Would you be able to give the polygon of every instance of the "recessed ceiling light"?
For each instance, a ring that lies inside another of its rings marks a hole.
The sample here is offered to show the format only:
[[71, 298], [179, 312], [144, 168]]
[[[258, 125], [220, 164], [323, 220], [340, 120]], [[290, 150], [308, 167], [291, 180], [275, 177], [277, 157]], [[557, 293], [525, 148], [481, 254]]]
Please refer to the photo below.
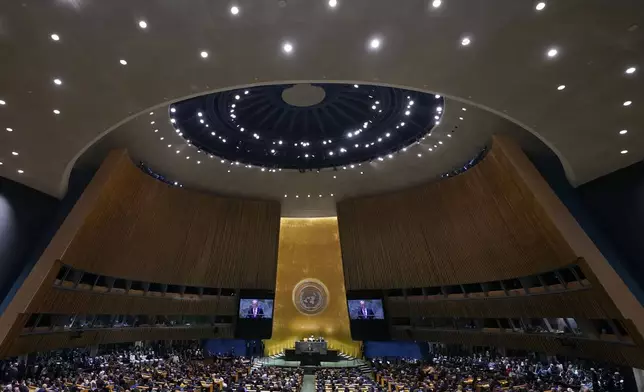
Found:
[[355, 84], [354, 83], [354, 88], [359, 88], [359, 85]]
[[439, 8], [442, 4], [442, 0], [433, 0], [432, 5], [433, 8]]
[[557, 56], [558, 54], [558, 49], [554, 48], [550, 48], [547, 52], [547, 56], [550, 58], [553, 58]]
[[154, 112], [150, 112], [149, 114], [150, 116], [154, 115]]
[[154, 132], [156, 133], [160, 130], [157, 129], [155, 129]]
[[467, 111], [467, 109], [466, 108], [462, 108], [462, 111]]
[[164, 140], [164, 137], [161, 137], [160, 140]]
[[2, 106], [6, 105], [6, 102], [4, 100], [0, 100], [0, 105], [4, 105]]
[[141, 20], [138, 22], [138, 26], [142, 29], [146, 29], [148, 26], [146, 21], [145, 20]]
[[546, 3], [544, 2], [538, 2], [535, 7], [536, 10], [539, 11], [543, 10], [546, 6]]
[[289, 42], [284, 42], [282, 46], [282, 49], [284, 53], [288, 53], [286, 54], [292, 53], [293, 49], [293, 45]]
[[121, 65], [127, 65], [127, 61], [123, 59], [120, 59], [119, 62]]
[[625, 72], [627, 74], [632, 74], [636, 72], [637, 68], [633, 66], [628, 68], [627, 68]]
[[155, 124], [155, 121], [151, 121], [150, 124], [153, 125]]
[[381, 40], [378, 38], [372, 38], [369, 42], [369, 48], [373, 50], [376, 50], [380, 48], [381, 44]]
[[629, 130], [624, 129], [620, 131], [619, 134], [622, 135], [626, 134], [628, 131]]
[[54, 114], [59, 115], [61, 113], [60, 110], [56, 109], [54, 109], [53, 112]]
[[171, 144], [168, 144], [167, 147], [170, 148], [171, 146]]
[[11, 132], [13, 132], [13, 129], [9, 127], [8, 128], [7, 126], [6, 131]]
[[464, 37], [461, 42], [462, 47], [463, 46], [467, 46], [471, 43], [471, 39], [468, 37]]
[[230, 12], [233, 16], [234, 15], [240, 14], [239, 13], [240, 10], [238, 6], [233, 6], [230, 8]]
[[176, 111], [176, 108], [173, 107], [169, 110], [173, 113], [177, 112]]
[[436, 94], [435, 97], [437, 99], [439, 99], [441, 96], [438, 94]]
[[630, 106], [632, 103], [632, 101], [625, 101], [623, 104], [623, 106]]
[[20, 154], [18, 152], [14, 151], [12, 151], [12, 155], [14, 156], [18, 156]]
[[58, 85], [62, 85], [62, 80], [58, 78], [56, 78], [53, 80], [54, 84]]
[[419, 158], [423, 156], [421, 155], [423, 154], [419, 153], [417, 155]]
[[16, 171], [20, 174], [23, 174], [25, 172], [21, 169], [19, 169]]
[[60, 36], [58, 34], [54, 33], [50, 35], [50, 38], [54, 41], [58, 41], [60, 40]]
[[405, 113], [405, 115], [409, 116], [411, 113], [408, 109]]
[[464, 118], [463, 117], [459, 117], [459, 120], [463, 120]]
[[201, 51], [200, 54], [201, 57], [205, 59], [205, 57], [206, 59], [209, 55], [207, 51]]
[[628, 150], [623, 150], [619, 153], [623, 154], [623, 155], [628, 153]]
[[335, 8], [336, 7], [338, 3], [337, 0], [329, 0], [328, 3], [328, 4], [331, 8]]
[[564, 85], [560, 85], [557, 87], [557, 91], [558, 90], [560, 91], [565, 89], [567, 87]]

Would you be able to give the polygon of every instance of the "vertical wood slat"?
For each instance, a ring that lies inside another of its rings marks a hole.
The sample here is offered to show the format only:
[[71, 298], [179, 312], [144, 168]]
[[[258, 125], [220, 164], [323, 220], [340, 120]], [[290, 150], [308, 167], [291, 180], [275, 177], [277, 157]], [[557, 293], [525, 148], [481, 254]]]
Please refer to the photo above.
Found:
[[515, 170], [503, 150], [495, 143], [482, 162], [459, 176], [387, 194], [344, 200], [338, 203], [338, 216], [347, 290], [417, 287], [480, 282], [513, 278], [556, 269], [571, 263], [577, 258]]
[[94, 208], [88, 216], [62, 258], [64, 263], [97, 274], [154, 282], [212, 287], [249, 288], [274, 289], [280, 216], [280, 202], [220, 197], [167, 185], [141, 172], [124, 154]]

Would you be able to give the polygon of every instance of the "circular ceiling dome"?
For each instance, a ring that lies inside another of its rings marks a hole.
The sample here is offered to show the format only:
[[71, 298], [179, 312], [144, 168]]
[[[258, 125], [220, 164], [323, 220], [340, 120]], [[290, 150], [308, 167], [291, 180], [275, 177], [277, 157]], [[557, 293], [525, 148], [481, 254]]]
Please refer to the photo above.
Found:
[[220, 92], [193, 98], [173, 104], [169, 110], [170, 119], [179, 135], [204, 152], [227, 160], [231, 163], [258, 166], [270, 169], [288, 169], [309, 170], [343, 166], [372, 160], [392, 154], [426, 137], [441, 118], [444, 102], [441, 96], [382, 86], [335, 84], [320, 84], [274, 85]]
[[288, 88], [284, 89], [282, 93], [282, 99], [290, 105], [298, 107], [308, 107], [316, 105], [322, 102], [326, 96], [325, 89], [319, 86], [314, 86], [310, 84], [298, 84]]

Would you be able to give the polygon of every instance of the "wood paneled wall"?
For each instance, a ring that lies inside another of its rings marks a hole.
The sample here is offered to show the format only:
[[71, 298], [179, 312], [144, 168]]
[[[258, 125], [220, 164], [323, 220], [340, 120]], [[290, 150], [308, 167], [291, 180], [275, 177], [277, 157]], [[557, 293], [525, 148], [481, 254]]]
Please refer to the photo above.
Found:
[[79, 347], [86, 347], [95, 345], [146, 340], [189, 340], [215, 338], [233, 338], [235, 332], [231, 324], [202, 328], [161, 328], [157, 327], [143, 328], [127, 328], [84, 331], [79, 337], [75, 337], [76, 332], [62, 332], [22, 335], [15, 339], [0, 352], [0, 357], [20, 355], [33, 352], [43, 352], [60, 348]]
[[347, 290], [395, 288], [405, 288], [491, 281], [512, 278], [555, 269], [573, 262], [577, 257], [535, 199], [533, 194], [520, 177], [503, 149], [495, 143], [482, 162], [459, 176], [388, 194], [343, 200], [338, 203], [338, 216], [345, 277]]
[[545, 294], [508, 297], [457, 299], [447, 299], [433, 300], [422, 297], [394, 298], [387, 298], [387, 309], [390, 317], [452, 317], [475, 318], [545, 318], [569, 317], [593, 319], [620, 319], [621, 315], [609, 298], [592, 289], [583, 289], [574, 291]]
[[397, 340], [410, 340], [459, 344], [470, 346], [480, 346], [503, 347], [530, 351], [564, 355], [573, 358], [586, 358], [619, 365], [640, 368], [644, 368], [644, 352], [638, 346], [612, 342], [605, 342], [596, 340], [569, 338], [567, 339], [550, 335], [527, 334], [484, 332], [452, 331], [441, 331], [418, 328], [413, 330], [406, 327], [395, 327], [393, 331], [393, 338]]
[[61, 258], [63, 263], [98, 274], [152, 282], [212, 287], [274, 289], [280, 217], [280, 204], [276, 201], [260, 201], [219, 197], [182, 188], [172, 187], [145, 174], [134, 165], [124, 151], [113, 151], [108, 159], [117, 160], [111, 166], [111, 173], [92, 209]]
[[97, 314], [168, 315], [235, 315], [238, 297], [234, 296], [218, 296], [198, 298], [178, 298], [99, 293], [78, 290], [74, 290], [52, 287], [47, 296], [28, 309], [32, 313], [80, 314]]

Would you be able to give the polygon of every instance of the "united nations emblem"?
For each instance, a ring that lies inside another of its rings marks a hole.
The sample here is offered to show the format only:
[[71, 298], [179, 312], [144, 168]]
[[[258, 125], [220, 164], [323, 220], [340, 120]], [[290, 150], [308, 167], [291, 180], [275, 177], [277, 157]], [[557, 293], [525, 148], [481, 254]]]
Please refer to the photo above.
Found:
[[306, 315], [315, 315], [321, 313], [328, 306], [328, 290], [322, 282], [316, 279], [305, 279], [296, 284], [292, 293], [292, 298], [294, 305], [299, 312]]

